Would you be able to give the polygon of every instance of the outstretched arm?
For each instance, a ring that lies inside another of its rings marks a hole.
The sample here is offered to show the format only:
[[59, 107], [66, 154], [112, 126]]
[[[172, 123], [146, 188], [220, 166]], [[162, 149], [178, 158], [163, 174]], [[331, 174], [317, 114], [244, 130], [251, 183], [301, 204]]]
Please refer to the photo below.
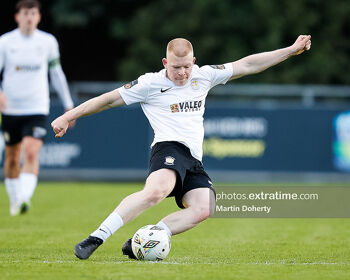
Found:
[[247, 75], [258, 73], [263, 71], [270, 67], [275, 65], [285, 60], [294, 55], [298, 55], [311, 48], [311, 35], [300, 35], [297, 39], [294, 44], [288, 47], [268, 52], [250, 55], [232, 63], [233, 67], [233, 74], [230, 80], [236, 79], [241, 77]]
[[125, 103], [117, 89], [108, 92], [97, 97], [91, 99], [81, 104], [73, 109], [68, 111], [61, 116], [54, 120], [51, 125], [55, 133], [55, 137], [62, 137], [66, 132], [68, 128], [70, 122], [82, 117], [94, 114], [107, 109], [120, 106], [125, 105]]

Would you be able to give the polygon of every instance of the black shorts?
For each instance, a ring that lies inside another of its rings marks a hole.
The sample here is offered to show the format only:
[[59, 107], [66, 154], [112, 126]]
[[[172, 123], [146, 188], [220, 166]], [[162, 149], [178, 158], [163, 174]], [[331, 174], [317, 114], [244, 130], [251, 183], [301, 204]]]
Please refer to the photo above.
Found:
[[191, 155], [189, 148], [178, 142], [167, 141], [156, 143], [152, 148], [150, 161], [149, 174], [163, 168], [176, 170], [177, 175], [176, 184], [174, 189], [169, 195], [169, 197], [174, 196], [177, 204], [180, 208], [185, 208], [182, 202], [183, 197], [189, 190], [200, 188], [209, 188], [215, 192], [215, 190], [208, 174], [204, 171], [202, 163]]
[[47, 134], [47, 130], [46, 126], [47, 122], [47, 115], [36, 115], [20, 116], [6, 115], [2, 115], [1, 125], [6, 145], [13, 145], [18, 143], [22, 141], [23, 137], [27, 136], [31, 136], [35, 138], [41, 139], [43, 140]]

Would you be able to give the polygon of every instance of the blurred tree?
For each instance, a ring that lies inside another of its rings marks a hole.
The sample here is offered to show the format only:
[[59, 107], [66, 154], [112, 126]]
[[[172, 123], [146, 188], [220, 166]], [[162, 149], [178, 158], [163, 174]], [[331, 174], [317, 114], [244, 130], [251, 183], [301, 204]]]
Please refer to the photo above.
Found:
[[347, 73], [350, 69], [350, 20], [350, 1], [340, 0], [331, 3], [320, 0], [284, 0], [280, 1], [272, 0], [233, 1], [227, 0], [179, 0], [175, 1], [161, 0], [155, 0], [136, 12], [128, 25], [129, 32], [124, 33], [132, 36], [116, 36], [122, 40], [129, 40], [127, 51], [121, 62], [117, 64], [118, 76], [123, 80], [129, 80], [146, 71], [156, 71], [162, 67], [160, 59], [164, 56], [166, 43], [174, 37], [185, 37], [193, 42], [198, 65], [222, 63], [235, 60], [250, 54], [288, 46], [293, 43], [299, 34], [313, 34], [313, 47], [311, 52], [288, 61], [257, 76], [246, 77], [238, 82], [285, 83], [350, 83], [350, 77]]
[[[350, 0], [335, 0], [331, 2], [320, 0], [199, 0], [127, 0], [42, 0], [43, 8], [43, 21], [39, 27], [56, 35], [60, 43], [63, 62], [69, 80], [132, 80], [144, 72], [157, 71], [162, 68], [161, 59], [165, 54], [166, 43], [174, 37], [184, 37], [193, 42], [198, 65], [223, 63], [236, 60], [250, 54], [288, 46], [293, 43], [298, 34], [312, 34], [312, 50], [308, 53], [285, 62], [261, 74], [243, 78], [235, 82], [287, 83], [350, 84]], [[15, 26], [13, 19], [14, 1], [4, 0], [0, 12], [0, 29], [2, 34]]]

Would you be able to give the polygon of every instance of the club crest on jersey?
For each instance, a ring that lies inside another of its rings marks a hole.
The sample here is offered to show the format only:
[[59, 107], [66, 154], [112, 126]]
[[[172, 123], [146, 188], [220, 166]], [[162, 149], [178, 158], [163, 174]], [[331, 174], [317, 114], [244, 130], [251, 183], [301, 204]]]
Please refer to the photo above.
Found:
[[203, 103], [202, 99], [198, 101], [189, 101], [183, 102], [176, 104], [171, 104], [170, 107], [172, 113], [181, 112], [191, 112], [200, 111], [202, 107]]
[[211, 65], [209, 66], [215, 69], [224, 70], [225, 68], [225, 66], [221, 64], [222, 65]]
[[137, 79], [133, 81], [124, 85], [125, 90], [126, 89], [129, 89], [135, 85], [138, 84], [138, 79]]
[[191, 81], [191, 88], [194, 90], [198, 90], [199, 89], [199, 85], [198, 80], [194, 80], [196, 79], [192, 80]]
[[164, 164], [169, 165], [174, 165], [175, 159], [175, 158], [171, 156], [167, 156], [166, 158], [165, 156], [165, 160]]

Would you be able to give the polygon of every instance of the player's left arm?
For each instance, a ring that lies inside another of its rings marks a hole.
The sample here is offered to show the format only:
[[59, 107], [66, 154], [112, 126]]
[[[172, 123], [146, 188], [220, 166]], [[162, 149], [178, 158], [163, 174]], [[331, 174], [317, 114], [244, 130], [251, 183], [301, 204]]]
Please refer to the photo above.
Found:
[[54, 88], [62, 101], [65, 110], [69, 110], [73, 108], [74, 107], [72, 99], [70, 93], [68, 85], [65, 74], [64, 73], [60, 64], [59, 58], [56, 58], [56, 59], [49, 62], [49, 70], [51, 82]]
[[[58, 58], [50, 62], [49, 63], [49, 68], [50, 78], [52, 85], [59, 96], [61, 100], [66, 112], [74, 108], [74, 104], [71, 97], [66, 77], [63, 71], [59, 61], [59, 58]], [[70, 123], [70, 128], [74, 127], [75, 123], [75, 121], [74, 121]]]
[[263, 71], [270, 67], [275, 65], [285, 60], [294, 55], [298, 55], [311, 48], [311, 35], [300, 35], [294, 43], [294, 44], [288, 47], [272, 51], [255, 54], [245, 57], [232, 63], [233, 69], [233, 74], [230, 79], [231, 80], [239, 78], [243, 76], [258, 73]]
[[[53, 35], [49, 35], [49, 41], [48, 46], [49, 50], [48, 57], [48, 65], [50, 77], [51, 82], [53, 87], [59, 96], [66, 111], [68, 111], [74, 108], [74, 104], [72, 100], [67, 81], [66, 77], [62, 69], [60, 58], [59, 46], [57, 40]], [[74, 127], [75, 122], [70, 123], [70, 128]]]

